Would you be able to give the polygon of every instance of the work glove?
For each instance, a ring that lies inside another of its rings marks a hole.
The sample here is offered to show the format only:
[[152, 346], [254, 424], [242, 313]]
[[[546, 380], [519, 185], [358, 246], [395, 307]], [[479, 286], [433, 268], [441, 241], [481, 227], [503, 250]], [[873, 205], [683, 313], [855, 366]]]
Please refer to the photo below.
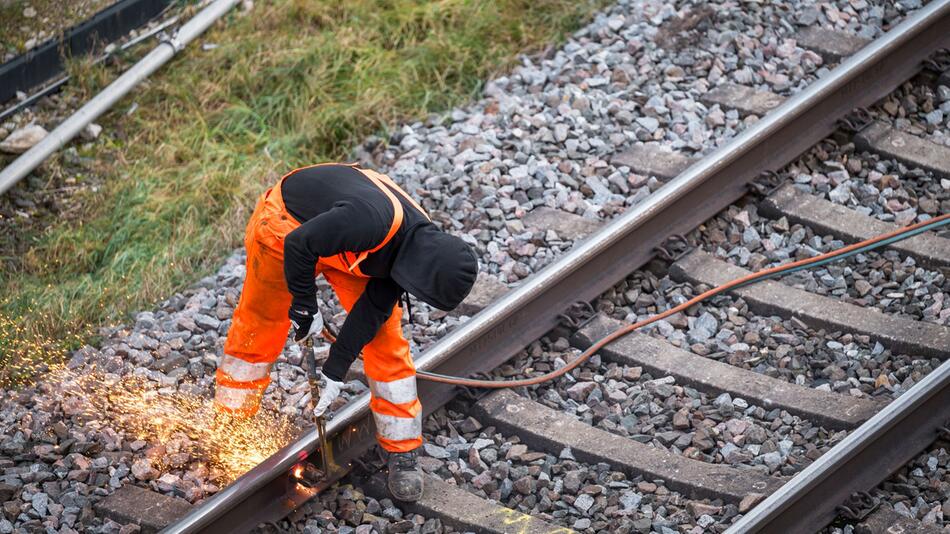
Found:
[[294, 330], [294, 341], [298, 343], [302, 343], [311, 338], [320, 336], [324, 328], [324, 321], [321, 313], [318, 308], [314, 313], [298, 305], [292, 305], [289, 312], [289, 316]]
[[321, 417], [326, 413], [333, 401], [338, 398], [345, 383], [336, 381], [324, 376], [324, 380], [325, 384], [321, 390], [321, 395], [314, 411], [314, 413], [317, 417]]

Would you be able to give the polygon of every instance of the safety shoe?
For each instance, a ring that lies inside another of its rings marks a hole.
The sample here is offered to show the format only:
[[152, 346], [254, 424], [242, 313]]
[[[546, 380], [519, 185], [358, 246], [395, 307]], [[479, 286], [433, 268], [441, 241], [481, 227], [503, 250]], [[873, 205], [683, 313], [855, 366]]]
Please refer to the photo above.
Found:
[[414, 502], [421, 498], [423, 491], [423, 475], [417, 461], [418, 448], [412, 451], [401, 453], [390, 453], [388, 460], [389, 473], [388, 478], [388, 487], [391, 494], [396, 500], [407, 502]]

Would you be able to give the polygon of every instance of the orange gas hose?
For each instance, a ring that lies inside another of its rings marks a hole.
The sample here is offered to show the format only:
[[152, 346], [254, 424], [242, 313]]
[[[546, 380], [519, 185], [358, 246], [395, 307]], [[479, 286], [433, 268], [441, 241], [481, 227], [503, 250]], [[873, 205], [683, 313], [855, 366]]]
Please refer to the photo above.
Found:
[[[935, 227], [950, 223], [950, 214], [946, 214], [921, 222], [813, 257], [761, 270], [733, 280], [708, 290], [679, 305], [641, 321], [621, 327], [598, 340], [562, 368], [531, 378], [507, 380], [474, 379], [442, 375], [419, 370], [416, 375], [421, 379], [443, 383], [470, 387], [491, 388], [507, 388], [536, 385], [560, 377], [576, 368], [598, 351], [614, 341], [636, 330], [689, 308], [709, 298], [739, 286], [744, 285], [787, 271], [821, 262], [871, 246], [890, 240], [899, 241]], [[323, 335], [332, 343], [336, 339], [326, 328]]]

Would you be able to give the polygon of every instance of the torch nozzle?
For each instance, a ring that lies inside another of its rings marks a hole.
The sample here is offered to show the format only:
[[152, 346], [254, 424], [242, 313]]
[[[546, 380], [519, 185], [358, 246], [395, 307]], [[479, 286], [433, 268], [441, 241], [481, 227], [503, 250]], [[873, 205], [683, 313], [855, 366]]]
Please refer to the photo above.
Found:
[[[311, 391], [311, 402], [308, 408], [313, 415], [313, 406], [320, 396], [320, 379], [317, 370], [316, 361], [313, 346], [313, 342], [312, 337], [306, 340], [302, 349], [307, 370], [308, 380]], [[325, 424], [326, 420], [324, 415], [318, 416], [314, 415], [314, 421], [319, 434], [321, 462], [324, 474], [328, 475], [332, 464], [330, 457], [331, 453], [326, 436]]]

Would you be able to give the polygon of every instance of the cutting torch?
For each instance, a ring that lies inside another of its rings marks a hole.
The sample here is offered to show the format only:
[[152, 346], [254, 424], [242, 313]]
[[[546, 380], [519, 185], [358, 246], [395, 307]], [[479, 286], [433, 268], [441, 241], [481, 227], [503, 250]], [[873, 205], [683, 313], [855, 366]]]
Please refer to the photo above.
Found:
[[316, 360], [313, 345], [313, 339], [311, 335], [304, 343], [302, 348], [303, 356], [307, 370], [308, 380], [311, 391], [311, 398], [308, 409], [314, 417], [319, 436], [321, 451], [321, 465], [324, 477], [329, 479], [330, 469], [332, 462], [332, 453], [329, 446], [326, 435], [326, 416], [323, 414], [318, 416], [314, 414], [314, 403], [320, 396], [320, 378], [317, 371]]

